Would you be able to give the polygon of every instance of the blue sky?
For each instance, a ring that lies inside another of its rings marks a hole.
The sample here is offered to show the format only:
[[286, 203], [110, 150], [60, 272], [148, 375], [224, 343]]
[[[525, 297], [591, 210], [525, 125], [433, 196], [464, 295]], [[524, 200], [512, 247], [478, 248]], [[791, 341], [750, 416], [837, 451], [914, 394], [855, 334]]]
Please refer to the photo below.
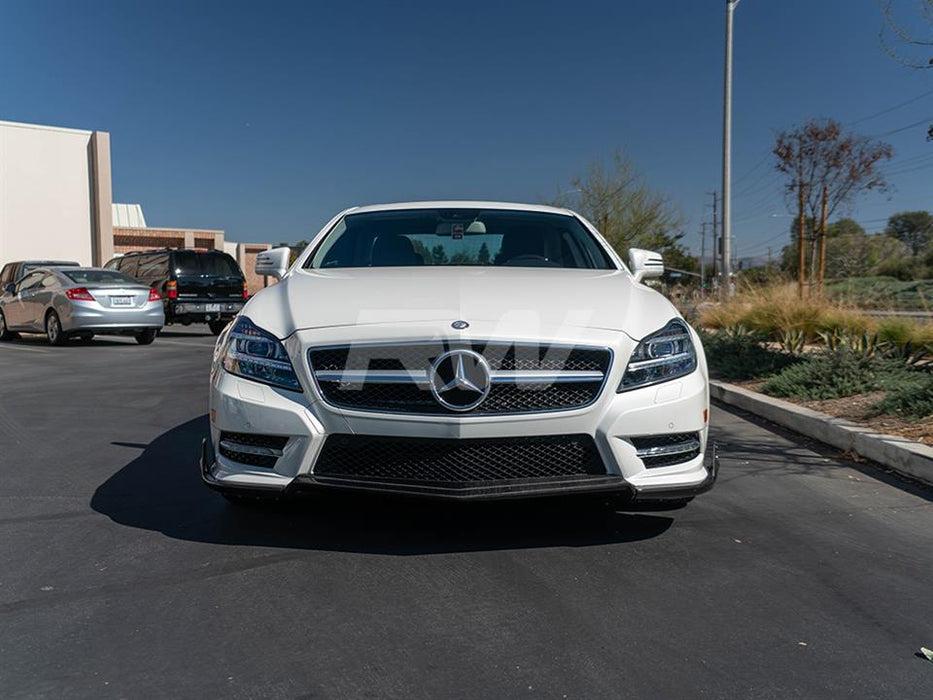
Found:
[[[233, 241], [294, 241], [312, 234], [339, 209], [355, 204], [427, 198], [477, 198], [540, 202], [594, 160], [621, 147], [639, 164], [653, 186], [666, 192], [683, 212], [688, 244], [698, 249], [700, 223], [720, 178], [723, 0], [693, 0], [537, 2], [383, 2], [331, 3], [57, 2], [5, 0], [0, 15], [0, 119], [104, 130], [111, 132], [114, 201], [142, 203], [149, 225], [222, 228]], [[888, 58], [876, 37], [883, 22], [875, 0], [744, 0], [736, 13], [734, 236], [739, 256], [763, 254], [786, 243], [789, 221], [778, 178], [767, 155], [777, 131], [818, 115], [853, 123], [928, 92], [914, 103], [855, 125], [863, 134], [884, 134], [933, 115], [933, 71], [911, 71]], [[873, 232], [893, 210], [933, 208], [933, 148], [921, 125], [887, 136], [898, 154], [891, 167], [894, 192], [861, 200], [852, 214]]]

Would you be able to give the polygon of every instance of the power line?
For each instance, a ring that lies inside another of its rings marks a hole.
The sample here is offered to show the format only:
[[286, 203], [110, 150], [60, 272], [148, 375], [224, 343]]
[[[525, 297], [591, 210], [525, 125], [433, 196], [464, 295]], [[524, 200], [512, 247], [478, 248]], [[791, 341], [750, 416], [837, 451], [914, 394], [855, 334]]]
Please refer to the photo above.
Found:
[[933, 121], [933, 115], [905, 126], [875, 135], [873, 138], [878, 138], [893, 135], [922, 125], [926, 125]]
[[876, 118], [897, 110], [901, 108], [914, 103], [928, 96], [933, 95], [933, 90], [930, 90], [906, 101], [868, 116], [862, 118], [848, 123], [850, 127]]

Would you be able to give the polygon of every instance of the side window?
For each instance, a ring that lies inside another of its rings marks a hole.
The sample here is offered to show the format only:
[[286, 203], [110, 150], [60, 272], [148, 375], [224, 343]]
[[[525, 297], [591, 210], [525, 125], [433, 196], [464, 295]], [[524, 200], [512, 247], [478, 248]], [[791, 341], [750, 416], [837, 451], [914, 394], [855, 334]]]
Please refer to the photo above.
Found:
[[141, 256], [137, 256], [126, 256], [120, 259], [119, 271], [131, 277], [135, 277], [137, 272], [138, 258]]
[[41, 286], [47, 289], [56, 286], [58, 282], [57, 277], [53, 274], [48, 274], [41, 280]]
[[37, 286], [44, 277], [44, 273], [38, 272], [27, 274], [24, 278], [23, 277], [17, 285], [16, 292], [19, 293]]
[[165, 276], [168, 268], [168, 254], [155, 254], [151, 255], [140, 256], [137, 276], [141, 278], [149, 278]]
[[12, 271], [14, 266], [12, 263], [9, 263], [3, 267], [2, 272], [0, 272], [0, 287], [4, 286], [10, 282], [11, 282]]
[[105, 269], [114, 270], [118, 270], [119, 264], [121, 258], [114, 258], [106, 263]]

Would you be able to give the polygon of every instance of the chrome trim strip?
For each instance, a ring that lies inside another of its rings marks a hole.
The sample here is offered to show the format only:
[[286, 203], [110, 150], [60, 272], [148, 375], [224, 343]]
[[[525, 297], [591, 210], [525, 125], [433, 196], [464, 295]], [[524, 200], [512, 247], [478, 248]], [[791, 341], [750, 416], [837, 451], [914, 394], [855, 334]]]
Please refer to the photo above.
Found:
[[691, 352], [685, 352], [674, 355], [646, 360], [630, 362], [626, 371], [639, 370], [670, 363], [681, 360], [688, 359], [695, 357], [695, 353]]
[[531, 370], [493, 370], [491, 374], [492, 383], [513, 383], [546, 384], [578, 382], [602, 382], [606, 376], [600, 371], [572, 371], [562, 372]]
[[[429, 386], [428, 373], [423, 370], [400, 371], [384, 370], [327, 370], [318, 372], [314, 375], [320, 381], [350, 384], [376, 383], [381, 384], [405, 384], [412, 383], [422, 386]], [[605, 374], [596, 371], [558, 372], [548, 371], [526, 370], [517, 371], [499, 370], [490, 372], [491, 383], [539, 384], [602, 382]]]
[[375, 383], [386, 384], [405, 384], [412, 383], [428, 386], [427, 371], [423, 370], [325, 370], [315, 372], [315, 376], [319, 381], [332, 382], [338, 382], [350, 384]]
[[232, 452], [237, 452], [243, 454], [248, 454], [271, 457], [280, 457], [284, 454], [281, 449], [247, 445], [242, 444], [228, 440], [220, 440], [219, 446]]
[[700, 442], [695, 439], [690, 439], [684, 442], [671, 445], [658, 446], [636, 449], [636, 453], [639, 458], [664, 456], [687, 453], [700, 450]]

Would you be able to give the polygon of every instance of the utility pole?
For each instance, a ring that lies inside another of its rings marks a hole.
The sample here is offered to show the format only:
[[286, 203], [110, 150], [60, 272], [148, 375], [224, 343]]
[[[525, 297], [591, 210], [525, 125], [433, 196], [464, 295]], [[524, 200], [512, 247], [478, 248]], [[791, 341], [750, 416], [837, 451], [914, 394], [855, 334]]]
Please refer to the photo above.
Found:
[[733, 13], [741, 0], [726, 0], [726, 31], [724, 96], [722, 179], [723, 220], [722, 225], [723, 264], [722, 271], [724, 283], [721, 292], [723, 300], [730, 297], [732, 289], [731, 276], [731, 151], [732, 125], [732, 74], [733, 52]]
[[798, 298], [804, 299], [804, 291], [806, 267], [806, 232], [805, 209], [805, 184], [799, 180], [797, 184], [798, 194]]
[[703, 221], [701, 229], [701, 244], [700, 267], [701, 289], [701, 295], [705, 290], [705, 252], [706, 232], [707, 222]]
[[824, 288], [826, 248], [828, 208], [828, 188], [825, 184], [822, 191], [822, 204], [820, 234], [819, 255], [818, 295], [823, 298]]
[[[712, 228], [712, 241], [713, 251], [712, 255], [713, 261], [713, 277], [716, 278], [717, 274], [721, 275], [722, 267], [721, 263], [722, 241], [718, 225], [718, 220], [717, 216], [718, 210], [718, 193], [714, 191], [710, 193], [713, 199]], [[719, 260], [719, 265], [716, 264]]]

